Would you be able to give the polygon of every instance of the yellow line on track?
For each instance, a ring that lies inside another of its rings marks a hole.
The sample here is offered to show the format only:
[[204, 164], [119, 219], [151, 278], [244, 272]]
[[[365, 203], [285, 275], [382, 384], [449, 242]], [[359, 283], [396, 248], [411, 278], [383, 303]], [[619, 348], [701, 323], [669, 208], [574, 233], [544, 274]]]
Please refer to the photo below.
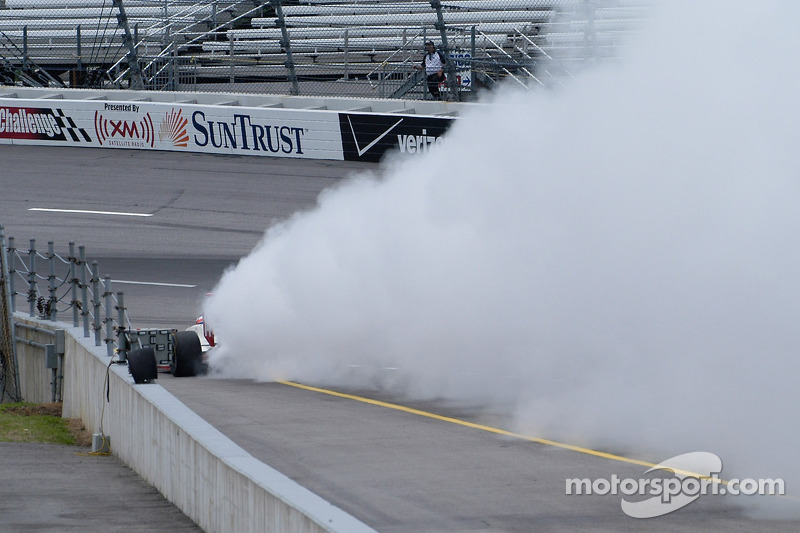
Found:
[[[277, 383], [305, 390], [360, 402], [420, 416], [453, 424], [513, 438], [568, 450], [584, 454], [620, 462], [638, 465], [650, 468], [657, 466], [657, 464], [569, 444], [518, 433], [441, 415], [405, 406], [323, 388], [306, 385], [290, 381], [277, 381]], [[717, 478], [711, 478], [695, 473], [678, 469], [671, 469], [676, 473], [703, 479], [712, 479], [716, 482], [725, 485], [730, 484], [728, 480]], [[799, 502], [798, 497], [787, 495], [778, 495], [779, 497]]]
[[352, 400], [441, 421], [487, 432], [577, 452], [616, 461], [643, 466], [650, 468], [657, 464], [569, 444], [531, 436], [450, 417], [440, 415], [405, 406], [336, 391], [302, 384], [290, 381], [278, 381], [278, 383], [296, 388]]

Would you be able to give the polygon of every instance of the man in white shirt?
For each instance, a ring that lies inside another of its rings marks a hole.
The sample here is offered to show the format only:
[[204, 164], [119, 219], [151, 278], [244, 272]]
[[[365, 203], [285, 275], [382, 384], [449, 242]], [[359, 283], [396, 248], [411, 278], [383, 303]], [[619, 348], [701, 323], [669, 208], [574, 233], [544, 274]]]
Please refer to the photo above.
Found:
[[446, 61], [444, 54], [440, 51], [438, 51], [432, 41], [425, 42], [426, 53], [420, 65], [414, 66], [418, 70], [425, 70], [427, 78], [427, 84], [429, 91], [434, 99], [440, 99], [439, 83], [445, 81], [444, 68]]

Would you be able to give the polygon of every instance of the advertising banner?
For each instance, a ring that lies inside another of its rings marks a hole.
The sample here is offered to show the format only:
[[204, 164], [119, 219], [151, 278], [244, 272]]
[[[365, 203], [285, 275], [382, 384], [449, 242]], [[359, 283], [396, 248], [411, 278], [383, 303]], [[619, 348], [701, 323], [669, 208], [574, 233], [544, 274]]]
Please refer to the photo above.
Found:
[[400, 115], [387, 115], [360, 113], [339, 113], [339, 120], [344, 160], [378, 162], [387, 151], [394, 150], [402, 154], [423, 154], [433, 150], [445, 141], [442, 137], [455, 119], [424, 116]]
[[0, 98], [0, 144], [19, 144], [134, 149], [337, 160], [377, 162], [390, 150], [413, 156], [433, 150], [443, 142], [442, 136], [454, 119], [427, 116], [340, 112], [328, 110], [285, 109], [170, 103], [81, 100], [58, 100], [57, 106], [52, 106], [53, 100]]
[[85, 129], [77, 127], [71, 116], [66, 115], [62, 109], [36, 107], [32, 106], [0, 107], [0, 139], [40, 141], [52, 141], [56, 144], [64, 143], [70, 141], [74, 143], [91, 143], [92, 139]]
[[42, 107], [42, 102], [34, 100], [14, 101], [0, 100], [0, 143], [24, 144], [77, 145], [111, 148], [147, 149], [194, 152], [342, 160], [340, 129], [336, 112], [190, 105], [161, 103], [89, 101], [61, 101], [58, 108]]

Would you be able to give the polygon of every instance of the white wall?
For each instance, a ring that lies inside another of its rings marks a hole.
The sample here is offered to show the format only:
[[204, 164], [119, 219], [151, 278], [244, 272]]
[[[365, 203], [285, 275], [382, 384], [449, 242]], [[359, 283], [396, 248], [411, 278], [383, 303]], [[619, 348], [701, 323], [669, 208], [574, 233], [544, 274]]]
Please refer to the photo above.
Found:
[[[210, 532], [372, 532], [372, 529], [256, 459], [189, 409], [162, 387], [156, 384], [135, 385], [125, 365], [110, 365], [104, 347], [94, 347], [92, 338], [83, 338], [81, 329], [62, 324], [29, 319], [17, 314], [16, 320], [46, 328], [61, 328], [67, 330], [64, 370], [63, 417], [81, 418], [91, 432], [97, 433], [102, 424], [104, 434], [110, 437], [111, 451], [157, 489], [203, 529]], [[25, 350], [18, 352], [22, 374], [36, 373], [39, 366], [45, 372], [43, 356], [39, 365], [33, 352]], [[106, 402], [105, 382], [107, 374], [110, 401]], [[25, 374], [20, 380], [38, 379]]]

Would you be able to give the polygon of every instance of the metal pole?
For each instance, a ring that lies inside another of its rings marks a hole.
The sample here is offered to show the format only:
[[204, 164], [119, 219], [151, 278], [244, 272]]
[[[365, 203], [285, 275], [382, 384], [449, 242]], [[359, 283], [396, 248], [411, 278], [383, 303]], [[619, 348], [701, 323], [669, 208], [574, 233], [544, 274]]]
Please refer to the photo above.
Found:
[[447, 38], [446, 27], [444, 21], [441, 3], [441, 0], [431, 0], [430, 5], [436, 10], [437, 16], [437, 21], [434, 27], [440, 31], [440, 35], [442, 46], [442, 50], [447, 60], [445, 67], [447, 74], [447, 82], [450, 94], [450, 100], [459, 101], [460, 97], [458, 90], [454, 61], [448, 57], [450, 51]]
[[476, 54], [476, 26], [473, 25], [471, 29], [471, 50], [470, 48], [471, 55], [471, 59], [475, 60]]
[[171, 69], [170, 78], [171, 76], [170, 85], [170, 90], [175, 91], [179, 90], [178, 83], [178, 71], [176, 68], [176, 62], [178, 61], [177, 52], [177, 46], [175, 42], [173, 36], [172, 48]]
[[345, 81], [349, 80], [349, 30], [345, 28], [344, 33], [344, 79]]
[[45, 358], [49, 365], [51, 360], [55, 359], [56, 363], [56, 367], [51, 367], [51, 401], [56, 403], [57, 391], [57, 383], [58, 369], [56, 352], [54, 344], [46, 344], [45, 347]]
[[96, 346], [101, 346], [101, 340], [100, 309], [101, 305], [99, 295], [99, 267], [97, 261], [92, 261], [92, 276], [91, 280], [92, 286], [93, 322], [93, 326]]
[[83, 319], [84, 338], [90, 337], [89, 328], [89, 324], [88, 320], [89, 316], [88, 306], [87, 279], [87, 268], [85, 256], [85, 246], [81, 245], [79, 247], [79, 258], [81, 274], [80, 275], [81, 292], [82, 298], [81, 312]]
[[299, 85], [291, 50], [291, 45], [288, 31], [286, 25], [281, 3], [281, 0], [269, 0], [275, 10], [276, 16], [276, 24], [280, 27], [282, 36], [280, 42], [284, 49], [287, 57], [285, 65], [289, 72], [289, 80], [291, 84], [290, 95], [299, 95]]
[[120, 363], [127, 361], [127, 356], [128, 344], [126, 334], [125, 317], [124, 296], [124, 292], [117, 292], [117, 299], [118, 322], [117, 331], [117, 343], [118, 359]]
[[107, 349], [107, 354], [109, 357], [113, 356], [113, 322], [111, 298], [112, 294], [111, 289], [111, 280], [110, 276], [104, 276], [104, 289], [105, 311], [105, 324], [106, 328], [105, 332], [106, 336], [105, 340]]
[[75, 253], [75, 243], [70, 241], [69, 246], [70, 275], [71, 295], [71, 303], [73, 318], [73, 327], [78, 327], [79, 323], [79, 310], [77, 294], [78, 288], [77, 269]]
[[76, 43], [77, 63], [77, 67], [80, 71], [83, 67], [82, 62], [82, 54], [81, 31], [81, 25], [79, 24], [76, 28]]
[[56, 288], [56, 279], [55, 258], [54, 245], [53, 241], [48, 241], [48, 247], [49, 275], [48, 279], [49, 289], [49, 294], [48, 303], [46, 308], [47, 314], [52, 322], [57, 321], [56, 310], [57, 303]]
[[16, 295], [15, 288], [16, 266], [15, 267], [16, 256], [15, 239], [12, 237], [8, 237], [8, 257], [10, 257], [8, 265], [8, 271], [9, 291], [11, 300], [10, 301], [10, 312], [15, 313], [15, 303]]
[[35, 313], [37, 289], [36, 286], [36, 260], [35, 239], [30, 239], [29, 258], [28, 291], [29, 311], [30, 317], [34, 317]]
[[[427, 82], [427, 76], [424, 68], [422, 72], [423, 74], [423, 100], [427, 100], [429, 93]], [[428, 42], [427, 33], [427, 27], [423, 27], [423, 45]], [[424, 61], [423, 64], [424, 67]]]
[[123, 30], [123, 43], [127, 48], [128, 51], [127, 56], [129, 68], [131, 76], [130, 84], [130, 88], [134, 90], [143, 90], [145, 87], [137, 55], [136, 47], [133, 41], [124, 6], [122, 0], [112, 0], [113, 6], [118, 8], [119, 12], [117, 16], [119, 25]]
[[10, 372], [14, 372], [14, 383], [15, 389], [11, 397], [11, 401], [20, 401], [20, 385], [15, 338], [15, 327], [12, 315], [10, 284], [2, 283], [6, 279], [6, 272], [9, 272], [9, 276], [14, 276], [13, 271], [8, 271], [6, 265], [8, 264], [6, 251], [4, 227], [0, 224], [0, 341], [4, 341], [0, 347], [2, 367], [5, 375], [0, 377], [0, 403], [6, 397], [6, 383]]
[[23, 70], [28, 70], [28, 27], [26, 24], [23, 28]]
[[589, 59], [590, 55], [595, 61], [599, 60], [599, 52], [595, 24], [596, 13], [594, 4], [588, 0], [584, 0], [584, 7], [587, 19], [587, 25], [584, 32], [584, 41], [585, 59]]
[[234, 63], [234, 38], [229, 35], [229, 58], [230, 64], [229, 82], [232, 86], [235, 80]]

